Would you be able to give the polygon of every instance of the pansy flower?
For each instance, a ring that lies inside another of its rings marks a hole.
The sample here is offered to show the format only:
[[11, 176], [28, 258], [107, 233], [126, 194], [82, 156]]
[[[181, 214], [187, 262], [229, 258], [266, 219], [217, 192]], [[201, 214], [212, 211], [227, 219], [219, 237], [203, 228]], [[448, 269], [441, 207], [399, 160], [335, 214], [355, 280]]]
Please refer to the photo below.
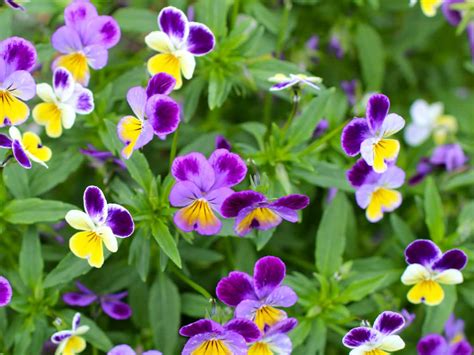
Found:
[[118, 345], [111, 349], [107, 352], [107, 355], [139, 355], [137, 354], [146, 355], [161, 355], [163, 354], [159, 351], [155, 350], [150, 350], [138, 353], [133, 350], [129, 345], [125, 344], [120, 344], [122, 345]]
[[71, 73], [65, 68], [59, 67], [54, 70], [53, 77], [53, 87], [45, 83], [37, 84], [37, 95], [45, 102], [36, 105], [33, 111], [33, 118], [38, 124], [46, 127], [46, 134], [50, 137], [58, 138], [62, 133], [62, 129], [70, 129], [74, 124], [77, 114], [85, 115], [91, 113], [94, 109], [93, 93], [76, 82]]
[[203, 235], [211, 235], [219, 232], [222, 224], [215, 212], [221, 213], [221, 206], [225, 199], [233, 193], [232, 187], [240, 183], [246, 176], [247, 168], [243, 160], [236, 154], [224, 149], [216, 149], [207, 160], [201, 153], [191, 153], [176, 158], [173, 163], [171, 169], [172, 176], [177, 180], [170, 193], [169, 200], [173, 207], [182, 207], [174, 216], [174, 222], [182, 231], [189, 232], [194, 230]]
[[370, 327], [363, 326], [351, 329], [344, 337], [342, 341], [345, 347], [352, 349], [349, 354], [352, 355], [381, 355], [400, 350], [404, 348], [405, 344], [401, 337], [395, 334], [403, 329], [405, 322], [403, 316], [395, 312], [385, 311], [377, 317], [372, 328]]
[[246, 319], [240, 319], [236, 318], [223, 325], [209, 319], [202, 319], [181, 328], [178, 334], [190, 338], [185, 345], [182, 351], [181, 355], [226, 355], [230, 354], [237, 355], [247, 355], [247, 343], [254, 341], [260, 337], [260, 332], [254, 323]]
[[123, 292], [112, 294], [98, 295], [78, 281], [76, 285], [80, 292], [69, 292], [64, 294], [62, 298], [65, 303], [71, 306], [85, 307], [95, 303], [99, 303], [103, 311], [110, 317], [117, 320], [122, 320], [130, 318], [132, 311], [129, 305], [121, 301], [124, 298], [128, 295], [128, 292]]
[[436, 147], [433, 152], [431, 156], [430, 161], [433, 165], [444, 167], [446, 171], [451, 172], [461, 168], [467, 163], [468, 159], [460, 145], [456, 143], [452, 144], [448, 144]]
[[151, 141], [154, 133], [161, 139], [165, 139], [166, 136], [176, 130], [180, 121], [180, 107], [174, 100], [167, 96], [173, 89], [176, 81], [173, 77], [165, 73], [160, 73], [153, 76], [149, 81], [146, 89], [139, 87], [134, 87], [129, 90], [127, 94], [127, 100], [135, 116], [125, 116], [118, 122], [117, 132], [120, 139], [125, 145], [122, 151], [123, 158], [128, 159], [134, 151], [142, 147]]
[[100, 268], [104, 263], [103, 244], [111, 252], [116, 252], [118, 248], [117, 238], [125, 238], [130, 236], [134, 230], [134, 223], [128, 210], [117, 204], [108, 204], [102, 191], [97, 186], [88, 186], [84, 193], [84, 208], [86, 212], [78, 210], [72, 210], [68, 212], [65, 218], [68, 223], [71, 227], [80, 231], [72, 236], [69, 241], [69, 246], [74, 255], [83, 259], [87, 259], [90, 266]]
[[172, 75], [176, 80], [176, 84], [175, 89], [179, 89], [182, 85], [182, 79], [181, 74], [187, 79], [191, 79], [193, 75], [195, 67], [195, 56], [203, 56], [212, 51], [215, 45], [215, 39], [213, 34], [209, 28], [203, 24], [195, 22], [189, 22], [185, 14], [180, 10], [174, 7], [170, 6], [162, 9], [158, 16], [158, 25], [161, 30], [152, 32], [145, 37], [146, 44], [152, 49], [160, 53], [150, 58], [147, 65], [149, 73], [152, 75], [162, 72]]
[[30, 112], [28, 106], [22, 101], [27, 101], [34, 97], [36, 92], [35, 82], [30, 73], [36, 65], [37, 54], [33, 45], [28, 41], [19, 37], [11, 37], [0, 42], [0, 127], [11, 125], [19, 125], [25, 121], [28, 117]]
[[292, 344], [291, 340], [287, 334], [289, 332], [295, 328], [297, 324], [297, 320], [294, 318], [287, 318], [269, 327], [266, 327], [260, 338], [251, 344], [250, 345], [248, 355], [291, 355], [292, 349]]
[[116, 21], [111, 16], [99, 16], [96, 9], [93, 4], [88, 1], [74, 0], [66, 8], [64, 12], [65, 25], [57, 29], [52, 36], [51, 41], [54, 48], [62, 54], [53, 62], [53, 68], [60, 67], [66, 68], [80, 84], [87, 86], [90, 78], [89, 66], [95, 70], [102, 69], [107, 64], [108, 58], [108, 49], [112, 48], [119, 42], [121, 34], [120, 29]]
[[281, 223], [283, 219], [293, 223], [298, 222], [298, 215], [297, 211], [306, 207], [309, 203], [309, 199], [306, 195], [294, 194], [288, 195], [277, 199], [273, 201], [268, 201], [266, 197], [261, 193], [249, 190], [234, 193], [227, 198], [222, 205], [221, 212], [225, 218], [235, 218], [234, 230], [237, 235], [244, 236], [252, 231], [252, 229], [267, 230], [275, 227]]
[[[432, 17], [436, 15], [437, 11], [438, 8], [442, 5], [444, 0], [420, 0], [420, 3], [422, 11], [427, 17]], [[418, 1], [419, 0], [410, 0], [410, 6], [414, 6]]]
[[403, 185], [405, 178], [405, 172], [397, 166], [390, 164], [386, 171], [381, 174], [375, 173], [372, 169], [363, 159], [359, 159], [351, 169], [347, 173], [347, 177], [352, 186], [356, 188], [356, 199], [358, 206], [366, 210], [366, 217], [371, 222], [377, 222], [383, 218], [384, 212], [391, 212], [400, 206], [402, 202], [402, 197], [401, 193], [395, 190]]
[[51, 336], [51, 340], [54, 344], [58, 344], [56, 351], [56, 355], [72, 355], [80, 353], [85, 350], [86, 346], [86, 341], [80, 336], [89, 331], [89, 326], [85, 325], [80, 326], [80, 322], [81, 318], [80, 313], [76, 313], [73, 318], [72, 323], [72, 329], [70, 330], [59, 331], [55, 333]]
[[424, 303], [430, 306], [434, 306], [440, 304], [444, 298], [444, 292], [440, 284], [451, 285], [459, 284], [463, 282], [463, 277], [461, 270], [467, 265], [467, 255], [462, 251], [458, 249], [452, 249], [442, 253], [436, 244], [429, 240], [416, 240], [409, 245], [405, 251], [405, 257], [406, 261], [409, 265], [403, 274], [401, 278], [402, 283], [406, 285], [414, 285], [407, 294], [407, 297], [410, 302], [415, 304]]
[[271, 87], [270, 86], [270, 91], [281, 91], [293, 87], [298, 88], [307, 85], [312, 88], [316, 90], [320, 90], [320, 86], [316, 85], [322, 82], [322, 78], [314, 76], [310, 76], [303, 74], [291, 74], [287, 75], [280, 73], [278, 73], [267, 80], [275, 84]]
[[0, 277], [0, 307], [4, 307], [8, 305], [10, 303], [12, 296], [12, 288], [9, 282], [5, 277], [1, 276]]
[[273, 256], [267, 256], [258, 260], [255, 265], [253, 277], [243, 272], [235, 271], [231, 272], [228, 276], [220, 280], [217, 286], [216, 291], [217, 297], [228, 306], [235, 307], [235, 317], [249, 319], [255, 322], [259, 329], [264, 330], [266, 326], [272, 326], [282, 320], [287, 318], [286, 312], [275, 307], [291, 307], [297, 302], [297, 295], [290, 287], [281, 285], [286, 275], [286, 267], [282, 260]]
[[115, 165], [119, 168], [125, 170], [126, 166], [123, 161], [115, 157], [114, 154], [108, 151], [103, 151], [99, 150], [91, 144], [87, 144], [87, 148], [80, 149], [80, 153], [87, 156], [91, 158], [91, 165], [95, 168], [99, 168], [109, 162], [113, 163]]
[[370, 97], [366, 109], [366, 118], [356, 118], [349, 122], [343, 130], [341, 138], [342, 147], [348, 156], [352, 156], [361, 155], [368, 165], [372, 166], [375, 172], [382, 173], [387, 171], [387, 161], [393, 161], [397, 158], [400, 146], [397, 140], [388, 138], [399, 131], [404, 127], [405, 123], [404, 119], [399, 115], [392, 113], [389, 114], [390, 102], [387, 96], [380, 94], [375, 94]]
[[32, 166], [32, 161], [47, 167], [46, 162], [51, 159], [52, 153], [50, 149], [42, 144], [41, 140], [34, 132], [26, 132], [22, 135], [18, 128], [12, 126], [9, 130], [9, 137], [3, 134], [0, 134], [0, 148], [8, 149], [12, 149], [14, 157], [23, 168], [30, 169]]

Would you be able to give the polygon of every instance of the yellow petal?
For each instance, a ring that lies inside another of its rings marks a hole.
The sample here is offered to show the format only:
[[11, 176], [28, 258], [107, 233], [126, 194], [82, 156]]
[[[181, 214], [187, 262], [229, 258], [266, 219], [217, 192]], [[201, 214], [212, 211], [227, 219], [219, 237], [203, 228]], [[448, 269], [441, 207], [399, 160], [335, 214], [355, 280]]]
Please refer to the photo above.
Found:
[[389, 189], [384, 188], [380, 188], [371, 194], [371, 200], [368, 207], [367, 206], [366, 215], [369, 221], [374, 222], [380, 220], [383, 216], [383, 210], [388, 211], [392, 210], [397, 207], [401, 200], [401, 194], [397, 191]]
[[73, 76], [75, 80], [84, 85], [87, 83], [89, 75], [89, 69], [87, 59], [85, 55], [81, 53], [76, 52], [59, 57], [57, 61], [57, 66], [66, 68]]
[[154, 75], [160, 72], [165, 72], [172, 76], [176, 79], [176, 83], [175, 90], [180, 88], [182, 85], [181, 71], [181, 67], [180, 62], [178, 58], [172, 54], [159, 54], [150, 58], [147, 65], [149, 73], [152, 75]]
[[122, 151], [122, 155], [127, 159], [132, 155], [134, 148], [143, 128], [143, 124], [141, 120], [135, 117], [131, 116], [126, 116], [119, 121], [118, 128], [118, 134], [120, 138], [125, 144], [125, 146]]
[[256, 342], [249, 348], [248, 355], [272, 355], [274, 354], [270, 349], [268, 345], [268, 344], [261, 342]]
[[[21, 123], [27, 119], [29, 114], [29, 109], [27, 105], [23, 102], [14, 96], [8, 91], [0, 90], [0, 127], [2, 127], [7, 123], [13, 125], [17, 125]], [[6, 118], [9, 121], [5, 122]]]
[[432, 17], [436, 15], [437, 8], [442, 4], [443, 0], [421, 0], [421, 8], [424, 14], [429, 17]]
[[400, 146], [398, 141], [393, 139], [381, 139], [378, 143], [374, 145], [374, 160], [373, 167], [375, 172], [380, 173], [384, 172], [387, 167], [385, 161], [388, 160], [392, 160], [397, 157], [399, 150]]
[[41, 125], [46, 126], [46, 134], [50, 137], [56, 138], [62, 135], [61, 115], [61, 111], [56, 104], [52, 103], [42, 103], [35, 106], [33, 110], [33, 117], [36, 122]]
[[245, 217], [242, 220], [236, 227], [236, 230], [238, 234], [245, 233], [252, 227], [256, 225], [264, 229], [268, 229], [276, 225], [280, 222], [280, 218], [278, 215], [268, 208], [256, 208], [250, 213]]
[[437, 282], [430, 280], [426, 280], [416, 284], [416, 285], [411, 288], [407, 295], [408, 300], [412, 303], [417, 304], [422, 303], [422, 302], [428, 305], [433, 306], [440, 304], [444, 298], [444, 292], [441, 286]]
[[213, 339], [205, 341], [190, 354], [192, 355], [232, 355], [232, 353], [229, 349], [224, 343], [223, 341], [216, 339]]
[[101, 238], [97, 234], [93, 232], [86, 231], [74, 234], [69, 241], [69, 245], [72, 252], [78, 257], [83, 259], [87, 259], [90, 266], [100, 268], [103, 264], [104, 260], [102, 242]]
[[258, 309], [256, 313], [254, 322], [262, 331], [266, 325], [271, 326], [275, 324], [281, 320], [285, 318], [285, 313], [280, 310], [270, 306], [263, 306]]
[[27, 132], [23, 134], [22, 145], [29, 154], [32, 159], [38, 162], [45, 162], [50, 160], [52, 155], [51, 150], [47, 147], [42, 145], [39, 137], [35, 133], [31, 132]]
[[85, 341], [82, 337], [76, 336], [72, 336], [66, 340], [67, 342], [65, 346], [63, 351], [63, 355], [72, 355], [77, 354], [85, 350], [86, 346], [86, 342]]

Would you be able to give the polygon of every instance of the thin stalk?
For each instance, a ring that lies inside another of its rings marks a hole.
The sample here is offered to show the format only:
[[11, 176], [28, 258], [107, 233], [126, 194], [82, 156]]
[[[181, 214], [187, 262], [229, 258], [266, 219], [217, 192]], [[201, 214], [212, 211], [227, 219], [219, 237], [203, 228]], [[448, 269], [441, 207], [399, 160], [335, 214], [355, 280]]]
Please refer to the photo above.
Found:
[[278, 34], [277, 43], [277, 54], [279, 58], [281, 56], [283, 52], [283, 48], [285, 40], [285, 32], [288, 28], [288, 26], [289, 14], [292, 6], [291, 1], [292, 0], [285, 0], [284, 3], [284, 7], [282, 16], [280, 24], [280, 30]]
[[287, 131], [291, 125], [297, 113], [300, 99], [299, 90], [296, 86], [293, 89], [293, 94], [292, 98], [293, 104], [292, 110], [285, 124], [282, 129], [282, 134], [284, 138], [286, 135]]
[[169, 166], [171, 169], [171, 166], [176, 156], [177, 151], [178, 139], [179, 126], [178, 129], [175, 131], [172, 142], [170, 155]]
[[201, 286], [192, 280], [179, 270], [175, 267], [173, 267], [172, 271], [176, 276], [189, 286], [199, 293], [208, 300], [212, 299], [212, 297], [210, 293]]
[[301, 151], [300, 155], [306, 155], [312, 152], [318, 148], [319, 147], [323, 145], [330, 140], [335, 136], [340, 133], [347, 123], [348, 122], [343, 122], [343, 123], [331, 131], [327, 134], [323, 136], [319, 139], [315, 141], [307, 147], [302, 151]]
[[231, 24], [231, 28], [234, 28], [235, 26], [239, 11], [240, 4], [240, 0], [234, 0], [232, 14], [231, 21], [230, 26]]

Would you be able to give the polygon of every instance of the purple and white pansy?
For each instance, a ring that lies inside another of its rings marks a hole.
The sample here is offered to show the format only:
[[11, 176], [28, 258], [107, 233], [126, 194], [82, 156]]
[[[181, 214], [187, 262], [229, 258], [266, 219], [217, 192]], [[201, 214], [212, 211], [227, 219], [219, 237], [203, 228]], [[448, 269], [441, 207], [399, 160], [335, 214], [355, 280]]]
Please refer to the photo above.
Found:
[[89, 326], [85, 325], [80, 325], [81, 318], [80, 313], [76, 313], [73, 318], [72, 323], [72, 330], [67, 330], [59, 331], [55, 333], [51, 336], [51, 340], [54, 344], [58, 344], [58, 347], [56, 349], [56, 354], [61, 355], [73, 355], [82, 352], [86, 347], [86, 342], [81, 336], [89, 331]]
[[315, 90], [320, 90], [320, 86], [316, 85], [322, 83], [322, 78], [314, 76], [310, 76], [303, 74], [291, 74], [287, 75], [279, 73], [267, 79], [270, 82], [275, 84], [270, 87], [270, 91], [281, 91], [292, 87], [297, 88], [301, 88], [306, 85], [310, 87]]
[[294, 223], [298, 221], [298, 211], [306, 207], [310, 202], [308, 196], [297, 194], [293, 194], [282, 197], [269, 202], [264, 194], [250, 190], [233, 193], [222, 203], [221, 212], [224, 218], [235, 218], [234, 230], [237, 235], [244, 236], [249, 233], [252, 229], [267, 230], [275, 227], [285, 220]]
[[352, 349], [349, 354], [354, 355], [385, 354], [403, 349], [406, 345], [400, 336], [395, 334], [404, 328], [405, 321], [402, 315], [398, 313], [389, 311], [385, 311], [378, 316], [375, 321], [373, 327], [363, 326], [351, 329], [344, 337], [342, 341], [345, 347]]
[[258, 260], [255, 265], [253, 277], [244, 272], [236, 271], [231, 272], [228, 276], [220, 280], [216, 289], [216, 293], [219, 300], [231, 307], [235, 307], [235, 317], [248, 319], [253, 321], [262, 332], [268, 326], [272, 326], [288, 317], [286, 313], [276, 307], [291, 307], [297, 302], [297, 295], [290, 287], [281, 285], [286, 275], [286, 267], [284, 263], [280, 258], [272, 256], [267, 256]]
[[380, 94], [375, 94], [370, 97], [366, 109], [366, 118], [355, 118], [347, 124], [342, 133], [341, 138], [342, 147], [346, 154], [350, 156], [355, 156], [360, 154], [367, 164], [372, 167], [375, 172], [382, 173], [386, 171], [388, 167], [387, 162], [395, 161], [398, 155], [400, 146], [397, 140], [388, 138], [404, 128], [405, 122], [401, 116], [393, 113], [389, 113], [390, 106], [390, 102], [387, 96]]
[[8, 279], [2, 276], [0, 276], [0, 307], [4, 307], [8, 305], [11, 301], [13, 293], [12, 288]]
[[271, 354], [282, 355], [291, 355], [292, 351], [292, 343], [290, 338], [287, 334], [296, 327], [298, 321], [294, 318], [287, 318], [271, 326], [265, 328], [260, 338], [250, 344], [248, 355], [267, 355]]
[[107, 355], [140, 355], [138, 354], [145, 355], [161, 355], [163, 354], [159, 351], [155, 350], [150, 350], [138, 353], [133, 350], [129, 345], [125, 344], [120, 344], [122, 345], [118, 345], [111, 349], [107, 352]]

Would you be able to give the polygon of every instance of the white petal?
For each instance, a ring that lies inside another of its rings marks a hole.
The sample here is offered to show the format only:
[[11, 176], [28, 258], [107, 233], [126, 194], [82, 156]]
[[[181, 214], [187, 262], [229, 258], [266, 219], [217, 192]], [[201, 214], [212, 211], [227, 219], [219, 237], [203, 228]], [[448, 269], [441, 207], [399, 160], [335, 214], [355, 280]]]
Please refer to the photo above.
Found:
[[364, 355], [372, 349], [367, 347], [368, 346], [363, 345], [363, 346], [358, 347], [351, 350], [349, 354], [350, 355]]
[[66, 214], [65, 218], [67, 223], [73, 228], [79, 230], [86, 231], [90, 231], [94, 229], [94, 224], [90, 217], [84, 212], [79, 210], [71, 210]]
[[381, 126], [380, 130], [383, 137], [387, 137], [391, 136], [401, 130], [405, 125], [405, 121], [401, 116], [392, 113], [387, 115]]
[[93, 93], [88, 89], [79, 84], [76, 84], [73, 94], [70, 98], [66, 103], [74, 108], [75, 112], [81, 115], [90, 114], [94, 109], [94, 100]]
[[61, 112], [61, 116], [62, 124], [65, 129], [70, 129], [74, 124], [76, 116], [75, 110], [72, 106], [65, 104], [61, 104], [60, 106]]
[[20, 142], [22, 141], [22, 137], [21, 133], [17, 127], [13, 126], [12, 125], [9, 129], [9, 133], [10, 137], [12, 140], [16, 140]]
[[176, 54], [180, 61], [182, 74], [188, 80], [192, 78], [195, 68], [196, 64], [194, 56], [189, 52], [187, 51], [177, 51]]
[[384, 338], [379, 347], [380, 349], [385, 351], [392, 352], [400, 350], [404, 348], [405, 344], [401, 337], [397, 335], [390, 335], [385, 337]]
[[425, 267], [420, 264], [410, 264], [406, 269], [401, 277], [401, 280], [403, 284], [408, 285], [412, 285], [424, 280], [428, 279], [430, 277], [430, 273]]
[[103, 227], [97, 228], [96, 231], [100, 236], [101, 237], [104, 244], [109, 251], [113, 252], [117, 252], [118, 248], [118, 245], [117, 240], [110, 227], [104, 226]]
[[169, 37], [166, 33], [159, 31], [155, 31], [150, 33], [145, 37], [145, 43], [152, 49], [158, 52], [163, 53], [169, 53], [173, 51], [174, 49], [173, 45]]
[[81, 325], [83, 326], [79, 326], [75, 331], [74, 334], [76, 335], [80, 335], [84, 334], [89, 331], [90, 327], [86, 325]]
[[44, 102], [55, 102], [56, 100], [56, 96], [52, 88], [49, 84], [43, 83], [37, 85], [36, 90], [37, 96], [41, 98]]
[[438, 281], [440, 283], [450, 285], [459, 284], [463, 282], [463, 276], [462, 274], [459, 270], [455, 269], [447, 269], [449, 270], [444, 270], [444, 271], [435, 276], [434, 280]]
[[361, 145], [361, 154], [362, 158], [366, 161], [368, 165], [373, 166], [374, 162], [374, 144], [378, 143], [378, 138], [368, 138], [363, 141]]
[[432, 126], [421, 126], [414, 123], [410, 123], [404, 131], [404, 137], [407, 144], [411, 146], [418, 146], [428, 139], [430, 135], [432, 130]]

